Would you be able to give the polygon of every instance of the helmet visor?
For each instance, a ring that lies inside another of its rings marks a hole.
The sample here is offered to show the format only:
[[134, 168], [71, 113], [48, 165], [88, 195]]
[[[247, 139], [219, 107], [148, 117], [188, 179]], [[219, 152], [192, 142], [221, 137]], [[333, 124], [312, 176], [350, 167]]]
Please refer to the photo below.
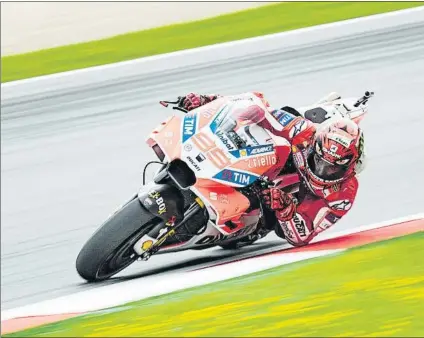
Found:
[[333, 164], [325, 160], [315, 152], [313, 154], [313, 164], [312, 168], [315, 175], [322, 179], [327, 180], [336, 180], [342, 178], [345, 173], [346, 173], [347, 167], [341, 165]]

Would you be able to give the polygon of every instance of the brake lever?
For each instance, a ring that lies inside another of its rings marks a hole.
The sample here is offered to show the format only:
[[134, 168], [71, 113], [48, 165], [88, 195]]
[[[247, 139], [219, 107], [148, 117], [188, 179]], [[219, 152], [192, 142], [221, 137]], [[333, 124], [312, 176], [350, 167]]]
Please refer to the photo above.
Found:
[[184, 113], [188, 113], [188, 110], [187, 110], [181, 107], [183, 103], [184, 97], [179, 96], [177, 100], [175, 101], [168, 101], [162, 100], [164, 101], [159, 101], [159, 102], [162, 106], [167, 107], [170, 105], [168, 104], [178, 105], [175, 107], [171, 107], [175, 110], [178, 110], [183, 112]]
[[180, 104], [181, 98], [180, 96], [177, 101], [168, 101], [162, 100], [164, 101], [159, 101], [160, 104], [165, 107], [168, 107], [169, 104]]

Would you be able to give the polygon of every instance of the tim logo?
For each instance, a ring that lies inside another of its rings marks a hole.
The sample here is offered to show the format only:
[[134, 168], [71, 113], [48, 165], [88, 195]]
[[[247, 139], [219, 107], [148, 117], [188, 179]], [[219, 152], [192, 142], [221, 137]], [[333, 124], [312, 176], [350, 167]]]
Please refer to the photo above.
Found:
[[214, 176], [214, 178], [225, 181], [229, 182], [234, 183], [241, 186], [246, 186], [254, 182], [259, 176], [257, 176], [232, 170], [225, 169], [219, 173]]
[[225, 180], [230, 181], [232, 181], [233, 177], [233, 172], [229, 170], [224, 170], [222, 174], [222, 178]]
[[196, 130], [196, 119], [197, 119], [196, 115], [187, 115], [184, 117], [183, 126], [183, 143], [185, 142], [191, 137], [195, 134]]

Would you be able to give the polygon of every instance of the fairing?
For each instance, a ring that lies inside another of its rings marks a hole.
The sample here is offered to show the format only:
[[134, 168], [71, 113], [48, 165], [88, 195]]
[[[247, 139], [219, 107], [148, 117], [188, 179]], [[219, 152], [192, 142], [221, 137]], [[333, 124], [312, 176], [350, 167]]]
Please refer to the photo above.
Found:
[[[248, 186], [277, 164], [274, 140], [267, 131], [255, 123], [256, 114], [247, 116], [243, 113], [250, 108], [266, 109], [260, 99], [253, 97], [247, 98], [221, 98], [196, 109], [182, 117], [173, 116], [159, 126], [150, 136], [147, 142], [150, 146], [158, 144], [164, 152], [166, 161], [171, 161], [178, 158], [186, 162], [196, 175], [197, 181], [191, 189], [216, 213], [216, 225], [223, 234], [230, 234], [236, 232], [243, 227], [243, 224], [235, 225], [242, 214], [249, 208], [249, 200], [234, 188]], [[225, 223], [230, 220], [234, 222], [229, 228]]]

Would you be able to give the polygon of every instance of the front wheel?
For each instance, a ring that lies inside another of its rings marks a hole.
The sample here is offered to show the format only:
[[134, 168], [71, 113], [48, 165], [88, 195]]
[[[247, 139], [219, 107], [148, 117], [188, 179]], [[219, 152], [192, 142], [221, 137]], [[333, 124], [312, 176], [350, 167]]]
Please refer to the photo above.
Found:
[[76, 268], [79, 275], [89, 282], [100, 281], [107, 279], [121, 271], [127, 267], [136, 260], [137, 256], [132, 248], [135, 242], [147, 233], [156, 225], [161, 221], [144, 208], [137, 197], [135, 197], [109, 218], [92, 236], [86, 243], [78, 255], [76, 262]]

